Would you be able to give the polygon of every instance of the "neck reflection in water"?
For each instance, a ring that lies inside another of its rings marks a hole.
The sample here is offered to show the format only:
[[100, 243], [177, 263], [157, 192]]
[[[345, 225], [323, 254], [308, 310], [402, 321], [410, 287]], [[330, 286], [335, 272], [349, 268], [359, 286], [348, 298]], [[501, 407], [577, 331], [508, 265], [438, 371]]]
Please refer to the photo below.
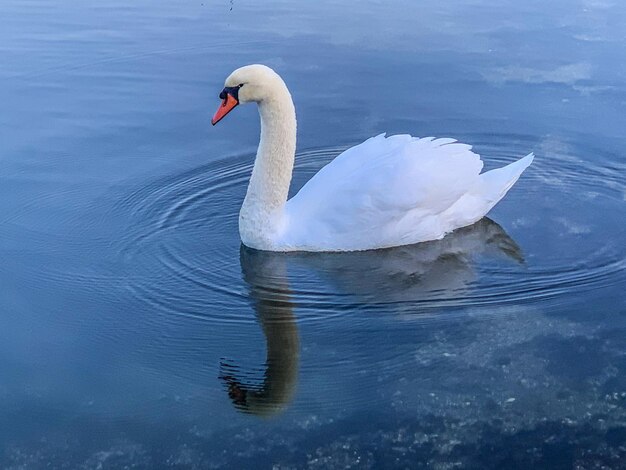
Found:
[[235, 365], [226, 361], [222, 362], [220, 376], [235, 407], [242, 412], [263, 416], [272, 415], [284, 409], [291, 400], [297, 382], [300, 347], [298, 331], [294, 309], [297, 293], [290, 291], [287, 275], [288, 264], [304, 265], [313, 269], [330, 282], [339, 293], [357, 296], [362, 303], [364, 298], [385, 302], [401, 300], [413, 300], [418, 303], [423, 300], [457, 297], [468, 289], [475, 276], [472, 260], [478, 254], [503, 254], [520, 263], [524, 262], [520, 248], [498, 224], [486, 217], [473, 225], [457, 230], [441, 240], [375, 251], [334, 253], [286, 253], [259, 251], [241, 246], [240, 259], [243, 278], [248, 286], [251, 300], [266, 339], [267, 354], [263, 378], [259, 380], [243, 372]]
[[228, 393], [234, 405], [241, 411], [262, 416], [271, 415], [281, 410], [291, 399], [297, 380], [299, 357], [299, 336], [294, 314], [294, 308], [287, 280], [286, 259], [278, 253], [259, 251], [242, 246], [240, 250], [240, 260], [243, 278], [248, 286], [252, 303], [266, 339], [267, 356], [265, 373], [261, 385], [247, 384], [235, 376], [238, 370], [236, 366], [223, 361], [221, 365], [221, 378], [227, 386]]

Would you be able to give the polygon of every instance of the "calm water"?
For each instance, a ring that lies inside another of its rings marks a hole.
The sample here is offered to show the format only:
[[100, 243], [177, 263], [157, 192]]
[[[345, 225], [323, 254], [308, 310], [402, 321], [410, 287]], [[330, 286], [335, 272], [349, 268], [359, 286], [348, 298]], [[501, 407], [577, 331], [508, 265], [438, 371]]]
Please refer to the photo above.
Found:
[[[293, 0], [196, 2], [3, 0], [0, 9], [0, 468], [9, 468], [383, 468], [390, 467], [469, 468], [626, 468], [626, 6], [619, 0], [489, 1], [297, 2]], [[259, 61], [277, 69], [291, 88], [299, 115], [299, 150], [292, 192], [344, 148], [381, 132], [454, 137], [473, 145], [490, 170], [534, 150], [536, 161], [487, 219], [437, 242], [375, 252], [332, 255], [260, 253], [240, 247], [236, 223], [258, 139], [258, 118], [254, 107], [242, 107], [213, 129], [209, 123], [225, 78], [236, 66]]]

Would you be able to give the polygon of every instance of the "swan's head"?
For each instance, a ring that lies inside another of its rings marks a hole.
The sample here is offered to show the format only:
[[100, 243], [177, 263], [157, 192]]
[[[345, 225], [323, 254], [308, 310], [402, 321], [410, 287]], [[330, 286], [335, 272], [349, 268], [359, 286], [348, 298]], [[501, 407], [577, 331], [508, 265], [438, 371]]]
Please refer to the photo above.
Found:
[[218, 96], [222, 101], [211, 122], [214, 125], [218, 122], [240, 103], [256, 102], [259, 103], [270, 99], [276, 95], [277, 90], [287, 89], [280, 76], [270, 68], [264, 65], [254, 64], [239, 68], [232, 72], [226, 79], [224, 88]]

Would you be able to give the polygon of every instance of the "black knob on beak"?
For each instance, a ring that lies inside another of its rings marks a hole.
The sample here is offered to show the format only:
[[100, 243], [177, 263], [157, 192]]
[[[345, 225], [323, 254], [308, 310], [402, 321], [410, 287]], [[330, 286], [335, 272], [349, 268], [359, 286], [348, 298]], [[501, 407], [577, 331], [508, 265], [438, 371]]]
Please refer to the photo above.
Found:
[[242, 86], [236, 86], [234, 87], [225, 87], [219, 95], [219, 99], [225, 100], [227, 97], [227, 95], [231, 95], [238, 103], [239, 101], [238, 96], [239, 90]]

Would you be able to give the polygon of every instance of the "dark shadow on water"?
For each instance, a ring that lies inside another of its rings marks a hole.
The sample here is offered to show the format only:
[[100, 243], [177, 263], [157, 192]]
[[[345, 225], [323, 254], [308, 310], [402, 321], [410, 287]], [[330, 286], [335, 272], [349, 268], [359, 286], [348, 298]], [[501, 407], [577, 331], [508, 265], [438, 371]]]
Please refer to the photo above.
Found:
[[468, 289], [474, 277], [472, 258], [480, 253], [503, 254], [521, 264], [524, 260], [519, 247], [498, 224], [485, 217], [473, 225], [458, 230], [441, 240], [413, 245], [374, 251], [339, 253], [277, 253], [260, 251], [241, 246], [240, 253], [241, 270], [259, 323], [265, 336], [267, 354], [262, 379], [255, 379], [255, 371], [247, 372], [231, 361], [222, 360], [219, 377], [225, 385], [228, 394], [235, 407], [242, 412], [262, 416], [268, 416], [283, 410], [291, 400], [297, 383], [300, 346], [294, 301], [298, 293], [291, 290], [287, 273], [289, 264], [304, 265], [318, 272], [341, 292], [361, 299], [374, 299], [378, 302], [412, 299], [419, 301], [429, 297], [440, 298]]

